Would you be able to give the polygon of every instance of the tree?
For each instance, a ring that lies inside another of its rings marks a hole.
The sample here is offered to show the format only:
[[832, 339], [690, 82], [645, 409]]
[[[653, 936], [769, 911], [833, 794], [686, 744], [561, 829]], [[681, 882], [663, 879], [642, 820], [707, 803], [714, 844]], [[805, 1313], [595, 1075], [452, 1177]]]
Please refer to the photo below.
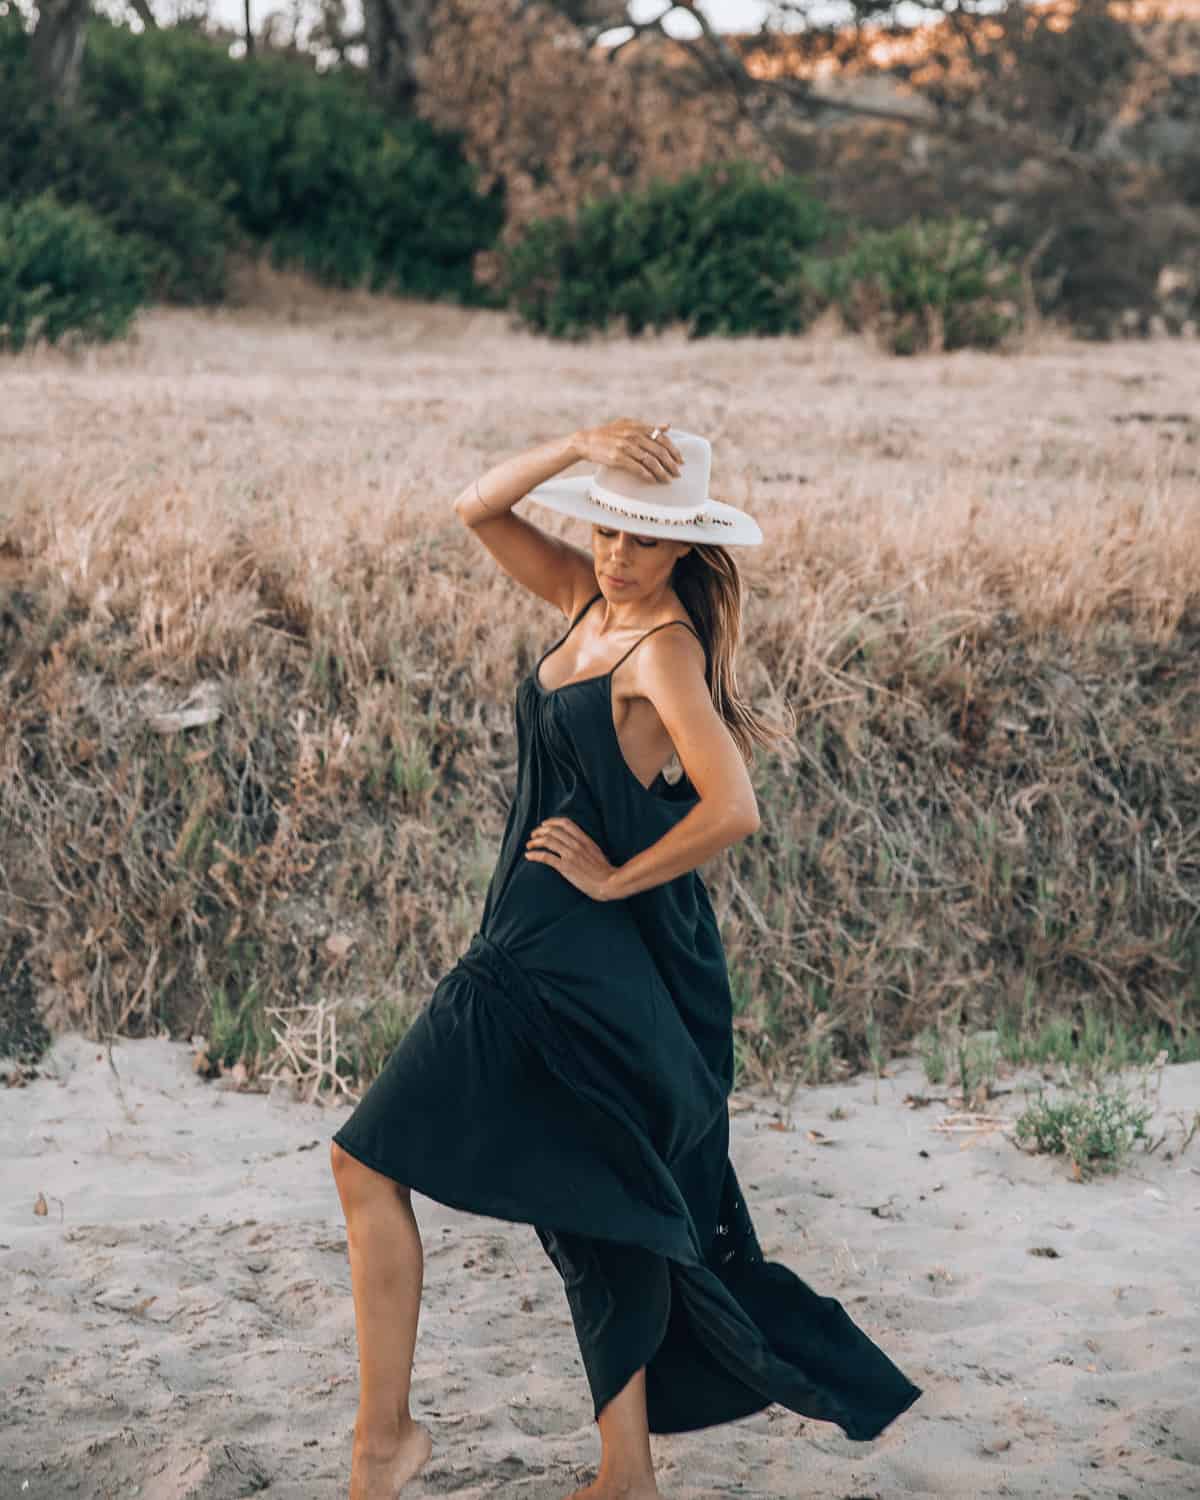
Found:
[[[618, 26], [626, 28], [625, 44], [654, 37], [685, 56], [712, 88], [731, 92], [741, 113], [785, 160], [796, 116], [811, 120], [855, 116], [978, 141], [1002, 139], [1022, 153], [1086, 175], [1105, 170], [1095, 148], [1102, 135], [1096, 118], [1128, 79], [1140, 52], [1132, 26], [1114, 17], [1112, 0], [1070, 0], [1046, 7], [1009, 0], [998, 8], [978, 0], [922, 0], [922, 10], [941, 21], [928, 26], [914, 66], [903, 45], [914, 33], [902, 20], [899, 0], [846, 0], [846, 14], [830, 21], [827, 0], [774, 0], [771, 17], [754, 37], [726, 36], [712, 28], [701, 0], [668, 4], [653, 20], [633, 23], [627, 4], [549, 0], [560, 13], [589, 13], [584, 28], [590, 46]], [[816, 85], [814, 63], [831, 56], [842, 70], [874, 71], [914, 87], [911, 103], [889, 106], [829, 94]], [[670, 39], [667, 22], [685, 13], [697, 28], [693, 40]], [[895, 63], [871, 63], [872, 51], [887, 41], [900, 42]]]
[[30, 60], [47, 98], [61, 109], [72, 110], [77, 101], [90, 0], [40, 0], [37, 20], [31, 41]]
[[393, 54], [372, 72], [382, 88], [391, 69], [428, 117], [465, 133], [467, 152], [486, 178], [505, 182], [511, 240], [529, 218], [574, 211], [588, 197], [635, 190], [655, 176], [673, 177], [705, 160], [749, 157], [802, 174], [843, 219], [892, 228], [915, 214], [933, 217], [962, 212], [989, 220], [1002, 247], [1017, 254], [1037, 304], [1104, 329], [1134, 311], [1148, 316], [1161, 267], [1193, 259], [1199, 224], [1149, 148], [1141, 151], [1129, 120], [1173, 117], [1190, 82], [1152, 28], [1126, 18], [1115, 0], [922, 0], [929, 21], [918, 30], [904, 24], [902, 0], [846, 0], [843, 19], [830, 21], [828, 0], [777, 0], [759, 32], [742, 36], [715, 31], [700, 0], [663, 1], [655, 16], [623, 0], [365, 0], [402, 11], [408, 29], [391, 31]]
[[419, 86], [422, 64], [428, 52], [433, 35], [434, 13], [438, 0], [363, 0], [364, 41], [367, 47], [369, 79], [376, 94], [407, 111], [413, 108]]
[[[475, 0], [464, 8], [491, 15], [496, 25], [533, 31], [570, 27], [580, 45], [615, 63], [628, 47], [654, 48], [677, 95], [723, 97], [785, 165], [798, 122], [855, 116], [961, 138], [1003, 140], [1009, 148], [1080, 174], [1104, 172], [1102, 113], [1140, 58], [1133, 27], [1114, 15], [1113, 0], [1067, 0], [1049, 7], [1008, 0], [997, 10], [989, 0], [922, 0], [923, 11], [942, 18], [917, 69], [905, 58], [873, 69], [917, 88], [911, 103], [888, 106], [827, 94], [804, 66], [832, 57], [841, 68], [863, 67], [880, 40], [912, 38], [912, 30], [902, 22], [903, 0], [846, 0], [846, 16], [831, 22], [827, 0], [774, 0], [769, 18], [755, 36], [727, 36], [711, 26], [702, 0], [665, 0], [657, 16], [635, 21], [630, 0], [518, 0], [518, 4], [494, 6]], [[371, 79], [378, 92], [410, 109], [416, 100], [423, 70], [440, 30], [461, 26], [462, 0], [364, 0], [364, 33]], [[689, 40], [672, 35], [672, 22], [685, 15], [696, 30]]]
[[462, 132], [468, 157], [482, 174], [484, 187], [503, 182], [510, 238], [531, 218], [575, 211], [586, 199], [639, 189], [656, 177], [674, 177], [707, 163], [749, 157], [764, 161], [768, 154], [727, 93], [715, 93], [695, 77], [677, 77], [655, 49], [644, 56], [624, 54], [618, 67], [590, 40], [597, 22], [595, 5], [586, 7], [591, 19], [580, 25], [585, 6], [573, 0], [571, 17], [535, 0], [440, 0], [428, 51], [420, 63], [422, 113], [440, 126]]

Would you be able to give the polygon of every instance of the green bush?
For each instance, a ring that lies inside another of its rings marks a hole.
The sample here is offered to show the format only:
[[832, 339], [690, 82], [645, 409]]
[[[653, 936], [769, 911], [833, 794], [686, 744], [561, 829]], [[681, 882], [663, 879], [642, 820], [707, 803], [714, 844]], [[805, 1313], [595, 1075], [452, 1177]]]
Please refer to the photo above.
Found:
[[990, 245], [983, 222], [953, 216], [945, 220], [913, 221], [894, 230], [864, 232], [846, 253], [831, 261], [810, 263], [809, 280], [821, 299], [836, 304], [851, 329], [872, 329], [886, 347], [896, 354], [911, 354], [928, 349], [994, 346], [1017, 325], [1019, 308], [1017, 271]]
[[225, 295], [227, 254], [237, 246], [267, 247], [276, 263], [299, 266], [322, 281], [431, 297], [479, 298], [473, 279], [474, 254], [494, 244], [503, 218], [501, 195], [482, 196], [455, 139], [417, 120], [394, 119], [370, 101], [360, 80], [348, 75], [318, 75], [306, 61], [267, 55], [236, 62], [214, 39], [183, 25], [137, 35], [100, 18], [89, 24], [79, 116], [64, 120], [37, 98], [28, 64], [28, 38], [16, 15], [0, 16], [0, 201], [20, 201], [52, 189], [62, 202], [86, 204], [135, 245], [155, 296], [178, 302], [215, 302]]
[[16, 351], [39, 338], [54, 343], [69, 335], [84, 341], [106, 341], [123, 335], [146, 295], [144, 271], [135, 250], [118, 238], [94, 213], [82, 206], [64, 207], [48, 194], [18, 206], [0, 204], [0, 347]]
[[507, 256], [504, 282], [507, 296], [525, 323], [557, 337], [578, 337], [622, 320], [630, 335], [676, 323], [686, 324], [690, 335], [799, 332], [809, 320], [812, 299], [804, 274], [805, 258], [830, 229], [827, 213], [796, 178], [771, 179], [748, 163], [705, 168], [670, 183], [658, 182], [639, 193], [594, 200], [583, 207], [573, 222], [561, 216], [531, 223]]
[[231, 222], [223, 209], [162, 160], [140, 149], [125, 133], [122, 119], [98, 115], [86, 97], [91, 68], [85, 68], [85, 97], [82, 115], [70, 120], [59, 115], [40, 98], [28, 63], [28, 39], [14, 12], [0, 18], [0, 201], [19, 202], [52, 191], [61, 203], [87, 205], [134, 248], [145, 269], [151, 296], [181, 303], [219, 302], [226, 289], [226, 255], [231, 236]]
[[474, 297], [473, 263], [476, 252], [494, 244], [504, 213], [499, 192], [483, 197], [455, 139], [416, 119], [395, 119], [371, 101], [360, 78], [347, 74], [318, 75], [304, 59], [265, 55], [237, 62], [207, 36], [182, 26], [136, 36], [121, 27], [97, 24], [89, 36], [86, 79], [87, 100], [96, 117], [114, 122], [137, 156], [159, 162], [222, 209], [243, 234], [268, 247], [276, 263], [296, 265], [327, 283], [426, 296]]

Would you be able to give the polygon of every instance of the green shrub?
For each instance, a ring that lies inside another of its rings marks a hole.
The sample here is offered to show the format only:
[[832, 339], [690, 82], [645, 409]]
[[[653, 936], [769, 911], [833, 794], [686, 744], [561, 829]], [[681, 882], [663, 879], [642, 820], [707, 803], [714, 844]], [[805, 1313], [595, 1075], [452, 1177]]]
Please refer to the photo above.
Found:
[[830, 261], [810, 264], [810, 282], [823, 300], [835, 303], [851, 329], [872, 329], [891, 352], [908, 355], [927, 349], [995, 346], [1018, 322], [1018, 280], [1015, 268], [991, 247], [983, 222], [956, 217], [940, 220], [914, 221], [893, 230], [865, 232], [844, 255]]
[[812, 298], [804, 276], [805, 258], [830, 229], [826, 211], [795, 178], [771, 179], [750, 164], [733, 164], [702, 169], [671, 183], [659, 182], [638, 193], [588, 202], [573, 222], [561, 216], [531, 223], [508, 255], [504, 280], [508, 298], [527, 324], [557, 337], [578, 337], [621, 320], [630, 334], [683, 322], [692, 336], [753, 333], [777, 334], [801, 330], [810, 318]]
[[472, 277], [475, 253], [494, 244], [503, 217], [501, 195], [481, 196], [456, 140], [418, 120], [394, 119], [370, 101], [360, 80], [347, 75], [318, 75], [306, 61], [267, 55], [237, 62], [211, 37], [182, 25], [138, 35], [97, 17], [88, 28], [79, 116], [63, 119], [37, 97], [28, 63], [28, 38], [15, 15], [0, 16], [0, 201], [21, 201], [52, 189], [63, 203], [85, 203], [135, 245], [155, 296], [178, 302], [216, 302], [225, 295], [227, 254], [239, 245], [267, 247], [276, 263], [299, 266], [322, 281], [431, 297], [480, 298]]
[[[63, 118], [39, 97], [28, 62], [28, 40], [14, 13], [0, 17], [0, 201], [18, 202], [52, 191], [61, 203], [86, 205], [132, 245], [145, 268], [151, 296], [182, 303], [219, 302], [226, 289], [226, 255], [231, 236], [231, 222], [223, 209], [161, 159], [144, 151], [127, 135], [122, 118], [105, 118], [90, 105], [88, 85], [93, 71], [85, 65], [83, 110], [79, 118]], [[90, 64], [92, 38], [84, 59]]]
[[492, 246], [502, 223], [500, 193], [482, 197], [456, 140], [419, 120], [394, 118], [371, 101], [361, 79], [348, 73], [318, 75], [306, 60], [264, 54], [251, 61], [235, 61], [206, 35], [182, 26], [136, 36], [121, 27], [97, 24], [89, 36], [86, 83], [88, 104], [98, 118], [113, 121], [139, 157], [160, 162], [224, 211], [243, 234], [269, 248], [276, 263], [299, 266], [324, 282], [346, 286], [362, 284], [419, 296], [474, 297], [473, 263], [476, 252]]
[[60, 201], [88, 207], [131, 247], [144, 267], [152, 297], [187, 304], [215, 303], [225, 297], [230, 230], [226, 215], [162, 163], [131, 155], [115, 128], [97, 123], [85, 129], [34, 111], [25, 121], [26, 136], [36, 134], [37, 142], [14, 171], [4, 172], [4, 156], [13, 157], [13, 142], [0, 147], [0, 191], [11, 201], [53, 191]]
[[1020, 1143], [1032, 1143], [1034, 1151], [1068, 1156], [1079, 1178], [1087, 1177], [1095, 1170], [1114, 1170], [1123, 1162], [1137, 1141], [1147, 1139], [1145, 1127], [1151, 1116], [1150, 1109], [1131, 1102], [1125, 1090], [1097, 1088], [1089, 1092], [1046, 1100], [1042, 1094], [1017, 1118], [1014, 1134]]
[[16, 207], [0, 204], [0, 347], [15, 351], [40, 338], [54, 344], [68, 334], [83, 341], [107, 341], [124, 334], [145, 296], [144, 272], [135, 250], [118, 238], [94, 213], [82, 206], [64, 207], [48, 194]]

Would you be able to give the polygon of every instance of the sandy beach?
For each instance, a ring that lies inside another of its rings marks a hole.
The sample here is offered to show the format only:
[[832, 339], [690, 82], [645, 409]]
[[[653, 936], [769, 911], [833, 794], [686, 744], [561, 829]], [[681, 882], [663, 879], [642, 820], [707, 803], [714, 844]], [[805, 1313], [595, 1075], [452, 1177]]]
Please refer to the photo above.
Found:
[[[1137, 1153], [1121, 1175], [1078, 1184], [1062, 1161], [1022, 1153], [1002, 1131], [958, 1134], [938, 1128], [956, 1103], [906, 1060], [885, 1076], [796, 1091], [788, 1110], [762, 1091], [733, 1096], [733, 1153], [765, 1251], [845, 1306], [926, 1391], [915, 1407], [873, 1444], [852, 1444], [836, 1429], [776, 1407], [736, 1425], [653, 1439], [663, 1495], [671, 1500], [882, 1500], [886, 1497], [1118, 1497], [1171, 1500], [1200, 1495], [1200, 1261], [1200, 1144], [1178, 1154], [1183, 1119], [1200, 1101], [1200, 1063], [1166, 1068], [1155, 1098], [1154, 1154]], [[57, 1040], [40, 1078], [0, 1091], [0, 1263], [4, 1283], [0, 1471], [2, 1500], [140, 1496], [140, 1500], [222, 1500], [262, 1492], [288, 1500], [344, 1497], [356, 1396], [354, 1335], [344, 1228], [328, 1166], [328, 1139], [348, 1111], [200, 1080], [187, 1043], [139, 1039], [105, 1047], [71, 1035]], [[529, 1228], [471, 1217], [416, 1199], [428, 1259], [414, 1398], [435, 1439], [435, 1456], [413, 1495], [557, 1500], [590, 1475], [599, 1446], [561, 1284]], [[1030, 1078], [1007, 1078], [992, 1109], [1015, 1117]]]

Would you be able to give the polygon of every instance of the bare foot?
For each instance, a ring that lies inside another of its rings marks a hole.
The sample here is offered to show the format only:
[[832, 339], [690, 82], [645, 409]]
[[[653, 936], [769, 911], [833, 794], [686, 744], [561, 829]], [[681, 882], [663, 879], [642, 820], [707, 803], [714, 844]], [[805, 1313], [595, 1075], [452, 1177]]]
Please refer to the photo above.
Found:
[[383, 1448], [376, 1446], [369, 1449], [356, 1435], [352, 1456], [349, 1500], [393, 1500], [411, 1479], [424, 1467], [432, 1452], [432, 1440], [427, 1430], [414, 1421], [393, 1447]]
[[565, 1500], [660, 1500], [660, 1493], [653, 1478], [647, 1480], [619, 1482], [611, 1481], [603, 1483], [598, 1479], [582, 1489], [573, 1492]]

